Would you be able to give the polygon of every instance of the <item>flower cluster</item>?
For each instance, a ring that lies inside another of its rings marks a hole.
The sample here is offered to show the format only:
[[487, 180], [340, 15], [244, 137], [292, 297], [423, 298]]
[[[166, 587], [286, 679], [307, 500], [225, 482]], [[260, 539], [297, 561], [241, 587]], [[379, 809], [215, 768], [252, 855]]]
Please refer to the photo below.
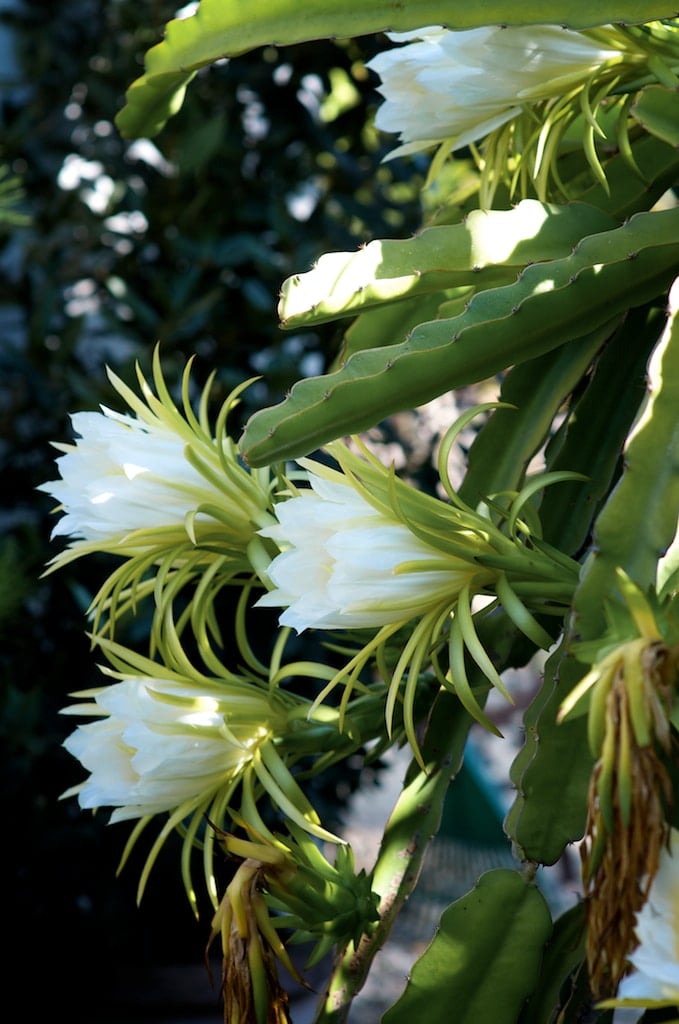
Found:
[[[62, 516], [54, 535], [72, 537], [71, 546], [54, 560], [54, 568], [96, 551], [116, 555], [122, 562], [93, 600], [94, 643], [109, 661], [102, 671], [115, 681], [79, 694], [65, 714], [94, 719], [77, 727], [64, 744], [89, 775], [65, 795], [76, 795], [84, 809], [112, 808], [111, 821], [136, 821], [122, 862], [152, 818], [165, 818], [140, 877], [140, 896], [165, 839], [175, 829], [183, 836], [182, 872], [189, 899], [196, 905], [190, 866], [191, 849], [202, 846], [206, 891], [229, 920], [227, 942], [264, 965], [273, 985], [269, 948], [274, 946], [264, 907], [274, 908], [323, 953], [349, 929], [356, 943], [376, 913], [369, 878], [354, 875], [351, 858], [337, 852], [341, 878], [304, 855], [304, 835], [335, 844], [342, 842], [325, 828], [292, 769], [303, 757], [312, 774], [372, 741], [378, 749], [406, 734], [418, 759], [416, 697], [423, 683], [453, 691], [470, 714], [493, 730], [467, 677], [466, 655], [511, 699], [476, 631], [474, 599], [485, 596], [487, 615], [500, 604], [512, 622], [538, 647], [548, 647], [553, 638], [540, 619], [564, 608], [577, 578], [577, 566], [542, 543], [529, 496], [563, 473], [532, 480], [524, 490], [472, 510], [457, 496], [446, 470], [447, 454], [466, 421], [494, 404], [474, 408], [453, 424], [441, 443], [439, 474], [446, 500], [417, 491], [380, 462], [358, 440], [329, 444], [325, 453], [335, 467], [304, 459], [289, 477], [263, 470], [253, 475], [242, 466], [224, 425], [235, 396], [226, 402], [213, 433], [208, 429], [206, 389], [198, 418], [191, 410], [185, 373], [183, 414], [173, 405], [155, 357], [156, 396], [141, 378], [143, 401], [115, 377], [112, 383], [136, 415], [82, 413], [73, 422], [82, 437], [60, 457], [61, 480], [42, 487], [59, 500]], [[221, 903], [213, 868], [216, 837], [236, 827], [262, 836], [265, 827], [256, 805], [265, 797], [296, 840], [276, 870], [247, 857]], [[348, 659], [339, 670], [324, 663], [283, 661], [286, 640], [292, 629], [339, 633]], [[133, 652], [113, 636], [118, 619], [133, 613], [143, 597], [154, 603], [148, 655]], [[283, 609], [268, 666], [249, 646], [243, 619], [268, 606]], [[222, 637], [214, 598], [226, 584], [236, 589], [235, 633], [240, 660], [216, 653]], [[294, 682], [308, 678], [321, 685], [314, 699], [294, 693]], [[187, 609], [175, 617], [172, 602], [191, 585]], [[231, 980], [245, 985], [236, 1002], [250, 1007], [249, 975]], [[345, 688], [339, 705], [328, 699], [338, 683]], [[316, 885], [319, 897], [305, 907]], [[195, 666], [196, 654], [210, 673]]]
[[[111, 634], [118, 615], [134, 609], [141, 596], [151, 595], [156, 605], [148, 658], [129, 652], [100, 630], [93, 639], [112, 661], [116, 683], [85, 695], [91, 700], [67, 711], [99, 718], [77, 729], [65, 744], [91, 775], [75, 791], [84, 807], [114, 806], [113, 821], [169, 813], [168, 830], [190, 820], [187, 835], [193, 839], [206, 812], [219, 824], [236, 787], [250, 770], [289, 820], [328, 838], [286, 766], [303, 751], [327, 765], [328, 727], [335, 751], [382, 736], [385, 724], [393, 739], [396, 707], [402, 702], [404, 730], [416, 752], [415, 698], [422, 674], [456, 693], [469, 712], [492, 729], [467, 680], [466, 650], [491, 683], [510, 696], [476, 634], [471, 603], [478, 594], [501, 603], [512, 620], [537, 646], [548, 647], [552, 638], [532, 612], [547, 614], [569, 597], [578, 572], [575, 563], [558, 559], [532, 535], [525, 494], [518, 494], [495, 516], [468, 508], [456, 495], [443, 463], [459, 429], [478, 409], [453, 424], [442, 445], [440, 476], [448, 501], [421, 493], [401, 480], [362, 447], [337, 442], [326, 450], [338, 468], [302, 459], [300, 487], [263, 471], [254, 478], [242, 467], [222, 426], [234, 398], [225, 403], [214, 438], [207, 430], [206, 392], [198, 420], [190, 409], [186, 374], [183, 415], [172, 405], [155, 356], [156, 398], [142, 380], [144, 403], [116, 378], [113, 383], [138, 417], [81, 413], [82, 438], [60, 458], [62, 480], [43, 487], [61, 500], [60, 532], [76, 539], [54, 564], [95, 551], [113, 552], [125, 559], [93, 601], [94, 621], [107, 614]], [[338, 631], [359, 648], [340, 671], [317, 664], [281, 665], [281, 645], [267, 668], [251, 651], [242, 622], [254, 583], [268, 590], [253, 605], [281, 607], [281, 638], [291, 629]], [[215, 593], [227, 583], [240, 587], [235, 634], [250, 674], [235, 673], [216, 654], [209, 639], [220, 634], [213, 605]], [[310, 676], [326, 684], [313, 703], [294, 696], [281, 685], [293, 676]], [[359, 678], [364, 669], [376, 670], [389, 686], [382, 726], [376, 726], [373, 712], [386, 691]], [[188, 623], [210, 677], [195, 668], [180, 635]], [[171, 605], [180, 589], [195, 581], [189, 611], [176, 622]], [[338, 715], [325, 701], [340, 681], [345, 690]], [[389, 644], [403, 630], [410, 638], [392, 664]]]
[[[137, 391], [109, 372], [119, 410], [79, 411], [70, 418], [74, 441], [56, 444], [58, 477], [39, 486], [55, 502], [57, 552], [45, 571], [62, 570], [89, 556], [113, 566], [87, 608], [89, 634], [102, 673], [61, 712], [80, 721], [63, 743], [85, 775], [63, 795], [131, 827], [121, 867], [151, 822], [156, 829], [139, 878], [138, 898], [169, 835], [180, 836], [183, 887], [196, 915], [193, 863], [198, 856], [213, 914], [206, 953], [221, 939], [224, 1018], [230, 1024], [289, 1024], [288, 997], [278, 980], [278, 964], [304, 985], [285, 942], [311, 944], [306, 969], [338, 950], [323, 1019], [340, 1017], [414, 884], [472, 724], [502, 736], [484, 702], [493, 688], [512, 701], [505, 670], [553, 648], [543, 686], [524, 721], [527, 741], [510, 773], [519, 795], [504, 825], [525, 870], [492, 873], [495, 901], [464, 901], [444, 916], [424, 974], [451, 941], [461, 947], [450, 977], [463, 1005], [482, 990], [465, 965], [478, 951], [494, 958], [499, 907], [514, 950], [532, 932], [502, 995], [560, 1020], [605, 1007], [679, 1008], [679, 886], [675, 789], [679, 661], [676, 404], [679, 339], [671, 300], [666, 332], [657, 331], [674, 251], [670, 187], [676, 180], [679, 18], [631, 25], [607, 9], [605, 25], [577, 30], [552, 24], [455, 30], [433, 25], [386, 35], [392, 45], [366, 65], [380, 80], [375, 127], [399, 138], [388, 158], [432, 154], [423, 196], [428, 231], [417, 244], [377, 245], [369, 274], [357, 260], [281, 319], [284, 328], [361, 314], [344, 338], [339, 372], [304, 382], [261, 419], [241, 449], [254, 461], [321, 450], [291, 466], [250, 467], [231, 432], [233, 412], [250, 381], [235, 388], [212, 415], [214, 373], [194, 400], [190, 360], [173, 397], [155, 349], [150, 381], [137, 366]], [[379, 758], [391, 745], [408, 742], [413, 756], [372, 872], [356, 870], [352, 849], [325, 824], [311, 798], [323, 771], [343, 760]], [[436, 486], [424, 493], [379, 460], [360, 436], [340, 436], [433, 390], [483, 384], [486, 374], [502, 377], [501, 400], [473, 407], [441, 434], [435, 459]], [[570, 982], [538, 964], [544, 946], [565, 933], [540, 895], [534, 872], [579, 838], [584, 900], [564, 926], [583, 915], [582, 954], [568, 951]], [[135, 93], [143, 108], [159, 79], [179, 98], [187, 40], [208, 59], [222, 28], [216, 0], [202, 17], [175, 19]], [[524, 196], [545, 214], [544, 232], [511, 220], [501, 256], [483, 252], [471, 217], [496, 224], [490, 206], [507, 207]], [[481, 412], [491, 420], [470, 451], [470, 471], [459, 490], [452, 483], [448, 458], [462, 431]], [[339, 67], [321, 120], [352, 104], [355, 88]], [[561, 755], [573, 736], [565, 814], [544, 823], [562, 781]], [[584, 495], [543, 502], [542, 491], [563, 481], [589, 481]], [[615, 421], [602, 446], [589, 425], [592, 409]], [[331, 3], [318, 24], [359, 24]], [[501, 965], [480, 994], [496, 1007]], [[562, 720], [579, 715], [585, 720], [550, 743]], [[561, 689], [580, 661], [580, 681], [565, 699]], [[629, 367], [617, 357], [642, 330]], [[228, 18], [247, 46], [246, 15]], [[621, 390], [608, 377], [615, 362], [628, 377]], [[416, 973], [395, 1019], [407, 1017]]]
[[[189, 364], [183, 378], [183, 411], [176, 407], [165, 384], [156, 351], [154, 367], [155, 394], [138, 371], [142, 398], [111, 374], [112, 383], [133, 414], [79, 412], [72, 418], [78, 441], [60, 448], [60, 479], [41, 485], [57, 501], [60, 514], [53, 536], [70, 538], [70, 545], [53, 559], [51, 570], [97, 552], [116, 556], [120, 563], [92, 601], [93, 643], [107, 660], [101, 667], [106, 684], [75, 694], [63, 714], [83, 720], [63, 743], [88, 774], [63, 795], [76, 797], [84, 810], [111, 809], [110, 822], [134, 821], [122, 864], [151, 820], [165, 819], [146, 857], [137, 890], [141, 898], [153, 866], [168, 836], [175, 830], [183, 836], [182, 874], [189, 901], [197, 908], [190, 853], [201, 847], [206, 889], [216, 908], [220, 899], [214, 869], [216, 839], [223, 825], [263, 826], [255, 806], [265, 796], [288, 828], [334, 845], [340, 840], [323, 825], [292, 772], [295, 762], [304, 757], [317, 771], [358, 749], [383, 728], [383, 691], [365, 693], [348, 709], [319, 708], [282, 685], [285, 680], [305, 675], [326, 680], [329, 672], [322, 666], [287, 665], [283, 660], [284, 630], [267, 667], [250, 648], [243, 621], [253, 587], [263, 589], [259, 574], [280, 548], [258, 534], [272, 527], [275, 488], [283, 479], [269, 470], [251, 472], [244, 467], [224, 425], [239, 393], [229, 395], [211, 431], [207, 411], [210, 382], [203, 391], [197, 417], [189, 402]], [[148, 654], [139, 654], [113, 637], [120, 619], [134, 614], [143, 597], [154, 602]], [[222, 634], [214, 598], [225, 585], [237, 589], [235, 633], [240, 661], [215, 653]], [[190, 588], [189, 615], [173, 616], [173, 601]], [[327, 934], [336, 910], [325, 902], [318, 925]], [[208, 675], [194, 663], [196, 654], [211, 671]], [[189, 643], [181, 636], [188, 625], [193, 633]], [[356, 917], [357, 935], [364, 927]]]

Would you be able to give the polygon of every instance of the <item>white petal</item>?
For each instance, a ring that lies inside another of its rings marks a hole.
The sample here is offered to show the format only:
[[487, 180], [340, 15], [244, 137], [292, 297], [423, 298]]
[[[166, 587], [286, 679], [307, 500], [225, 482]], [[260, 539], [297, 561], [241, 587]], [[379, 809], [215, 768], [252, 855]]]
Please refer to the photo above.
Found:
[[482, 138], [514, 117], [522, 100], [538, 100], [562, 94], [570, 87], [586, 81], [592, 71], [603, 62], [618, 55], [618, 51], [603, 48], [583, 34], [551, 26], [498, 28], [485, 27], [462, 31], [449, 31], [434, 27], [390, 35], [391, 40], [407, 44], [374, 56], [367, 66], [382, 78], [378, 90], [386, 98], [376, 113], [376, 126], [383, 131], [398, 134], [402, 145], [389, 156], [403, 155], [451, 140], [451, 149], [458, 149]]
[[[421, 541], [404, 524], [373, 507], [351, 484], [321, 477], [310, 471], [311, 491], [277, 505], [278, 527], [259, 531], [267, 536], [273, 536], [284, 551], [273, 559], [267, 571], [273, 589], [256, 603], [261, 607], [284, 607], [279, 622], [300, 632], [311, 627], [329, 629], [372, 628], [420, 616], [428, 607], [449, 595], [452, 602], [474, 569], [458, 559], [453, 559]], [[422, 563], [423, 571], [416, 571], [413, 563]]]
[[679, 832], [673, 829], [671, 840], [672, 853], [663, 850], [658, 871], [652, 883], [648, 898], [637, 917], [636, 932], [640, 944], [630, 953], [629, 960], [635, 970], [621, 981], [617, 995], [618, 999], [630, 999], [657, 1000], [676, 999], [679, 1005], [679, 861], [676, 856], [679, 851]]
[[[119, 807], [115, 820], [169, 811], [187, 801], [205, 800], [252, 759], [251, 749], [270, 734], [272, 713], [268, 699], [255, 691], [252, 695], [235, 693], [231, 702], [229, 687], [216, 684], [199, 685], [189, 681], [129, 677], [102, 689], [95, 695], [95, 704], [110, 716], [77, 728], [65, 741], [64, 746], [90, 774], [78, 793], [81, 806], [89, 808], [104, 806]], [[222, 725], [233, 715], [234, 719], [228, 739]]]
[[[39, 488], [51, 495], [64, 509], [54, 529], [53, 536], [69, 536], [84, 541], [114, 541], [135, 530], [184, 525], [186, 519], [200, 504], [223, 504], [223, 493], [186, 458], [187, 439], [160, 420], [149, 423], [132, 416], [122, 416], [104, 408], [101, 413], [81, 412], [71, 416], [73, 429], [79, 437], [75, 444], [61, 447], [66, 451], [56, 461], [60, 479], [42, 484]], [[216, 452], [203, 437], [195, 442], [207, 448], [207, 457], [218, 461]]]

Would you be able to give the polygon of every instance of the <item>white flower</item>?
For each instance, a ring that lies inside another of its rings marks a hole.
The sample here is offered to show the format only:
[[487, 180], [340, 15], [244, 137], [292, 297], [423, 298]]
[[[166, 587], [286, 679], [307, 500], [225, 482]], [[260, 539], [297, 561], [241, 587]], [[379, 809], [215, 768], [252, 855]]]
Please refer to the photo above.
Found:
[[111, 372], [111, 382], [133, 412], [125, 415], [102, 406], [100, 412], [77, 412], [70, 418], [77, 441], [53, 446], [64, 454], [55, 461], [61, 478], [39, 485], [59, 503], [55, 511], [62, 512], [51, 535], [72, 538], [71, 547], [53, 560], [57, 565], [80, 554], [100, 550], [131, 556], [158, 548], [167, 548], [207, 538], [221, 550], [242, 552], [255, 535], [257, 527], [271, 521], [268, 471], [249, 473], [239, 462], [236, 444], [224, 431], [225, 414], [235, 403], [238, 390], [226, 400], [215, 437], [206, 418], [207, 386], [203, 394], [199, 420], [188, 405], [188, 368], [184, 380], [184, 412], [180, 412], [171, 401], [156, 358], [154, 369], [157, 396], [138, 372], [143, 398], [136, 395]]
[[[511, 699], [476, 631], [471, 604], [476, 596], [490, 596], [510, 609], [508, 616], [536, 645], [547, 648], [553, 640], [533, 616], [525, 597], [539, 609], [545, 609], [545, 583], [557, 583], [569, 601], [578, 573], [577, 562], [567, 567], [501, 530], [488, 516], [468, 506], [455, 492], [442, 458], [439, 467], [441, 485], [449, 500], [442, 500], [412, 487], [381, 463], [356, 436], [350, 443], [334, 441], [324, 447], [340, 468], [336, 470], [308, 459], [299, 459], [310, 486], [273, 505], [279, 524], [262, 528], [259, 533], [276, 543], [281, 550], [261, 572], [272, 588], [255, 603], [260, 606], [284, 607], [278, 622], [300, 633], [308, 628], [350, 630], [365, 628], [376, 631], [332, 677], [314, 702], [317, 707], [340, 682], [350, 691], [361, 671], [373, 661], [388, 686], [385, 714], [389, 731], [402, 681], [405, 732], [419, 758], [413, 701], [421, 672], [430, 668], [441, 686], [451, 689], [476, 719], [495, 731], [475, 699], [464, 666], [465, 648], [489, 682]], [[461, 427], [484, 406], [466, 413], [450, 427], [441, 440], [442, 452], [448, 453]], [[393, 667], [385, 655], [395, 634], [408, 625], [409, 637]], [[433, 652], [447, 646], [450, 668], [447, 672]], [[526, 497], [520, 491], [506, 515], [517, 515]], [[522, 583], [523, 599], [511, 586], [516, 578]]]
[[252, 759], [254, 751], [271, 736], [281, 714], [267, 697], [254, 686], [226, 682], [198, 683], [187, 679], [132, 676], [87, 694], [94, 702], [67, 707], [62, 713], [104, 717], [76, 728], [63, 744], [90, 774], [87, 780], [64, 795], [77, 794], [81, 808], [116, 807], [110, 821], [118, 821], [185, 808], [187, 813], [202, 805], [206, 806], [220, 789], [239, 776]]
[[382, 83], [378, 90], [386, 99], [376, 113], [376, 126], [385, 132], [398, 134], [402, 143], [389, 157], [400, 156], [427, 149], [447, 141], [453, 151], [480, 140], [519, 114], [523, 104], [563, 95], [579, 84], [583, 84], [602, 63], [620, 58], [618, 49], [605, 47], [587, 35], [554, 26], [535, 27], [482, 27], [459, 32], [431, 26], [409, 32], [388, 34], [391, 40], [408, 44], [379, 54], [366, 65], [380, 76]]
[[[618, 989], [616, 1003], [626, 1000], [638, 1001], [631, 1005], [652, 1006], [659, 1003], [679, 1006], [679, 862], [672, 853], [664, 850], [646, 902], [637, 916], [636, 933], [639, 944], [628, 957], [634, 971], [623, 979]], [[679, 839], [679, 831], [672, 829], [671, 846], [676, 854]]]
[[54, 527], [53, 536], [63, 535], [85, 540], [107, 542], [136, 530], [184, 524], [188, 514], [207, 501], [217, 503], [222, 495], [185, 459], [185, 440], [162, 423], [148, 424], [133, 416], [118, 414], [103, 406], [101, 412], [80, 412], [71, 416], [72, 427], [79, 440], [73, 445], [54, 445], [66, 453], [56, 461], [62, 479], [39, 486], [61, 504], [64, 513]]
[[279, 622], [301, 632], [310, 627], [330, 629], [376, 627], [417, 617], [444, 599], [452, 602], [463, 586], [480, 573], [478, 565], [442, 551], [418, 538], [398, 517], [374, 506], [341, 474], [326, 471], [323, 476], [309, 470], [310, 489], [274, 506], [279, 525], [265, 528], [260, 533], [275, 540], [282, 550], [266, 570], [274, 589], [257, 600], [259, 606], [284, 606]]

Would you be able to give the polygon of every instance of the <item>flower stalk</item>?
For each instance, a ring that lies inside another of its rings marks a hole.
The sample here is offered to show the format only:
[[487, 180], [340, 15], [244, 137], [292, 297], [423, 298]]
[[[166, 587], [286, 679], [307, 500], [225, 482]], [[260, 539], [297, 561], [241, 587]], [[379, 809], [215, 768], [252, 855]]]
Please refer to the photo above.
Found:
[[373, 887], [379, 898], [379, 920], [373, 933], [364, 937], [356, 948], [350, 946], [340, 954], [326, 991], [319, 1005], [314, 1024], [346, 1024], [353, 999], [363, 987], [375, 957], [388, 938], [401, 910], [415, 887], [429, 842], [437, 832], [440, 823], [444, 799], [450, 783], [461, 764], [465, 741], [472, 721], [452, 695], [442, 691], [434, 701], [427, 731], [421, 750], [424, 767], [414, 758], [407, 773], [404, 785], [385, 828], [373, 875]]
[[[236, 871], [213, 918], [206, 956], [214, 940], [220, 936], [222, 948], [222, 973], [221, 988], [224, 1024], [290, 1024], [288, 995], [280, 984], [276, 967], [276, 956], [297, 982], [304, 983], [272, 925], [261, 889], [265, 872], [265, 863], [256, 858], [248, 858], [242, 862]], [[268, 861], [268, 869], [290, 870], [281, 854], [277, 862]]]
[[[414, 756], [407, 770], [404, 784], [384, 830], [379, 852], [372, 873], [372, 888], [379, 897], [379, 919], [373, 932], [365, 935], [357, 946], [350, 946], [340, 952], [326, 990], [318, 1006], [314, 1024], [346, 1024], [353, 1000], [364, 985], [375, 957], [388, 939], [400, 912], [416, 886], [428, 845], [439, 829], [446, 794], [462, 764], [467, 737], [473, 722], [455, 695], [441, 689], [431, 704], [421, 747], [421, 758]], [[527, 643], [506, 615], [501, 612], [491, 620], [484, 621], [480, 627], [484, 647], [495, 649], [506, 665], [525, 663]], [[477, 699], [484, 704], [491, 685], [477, 666], [471, 664], [468, 670]]]

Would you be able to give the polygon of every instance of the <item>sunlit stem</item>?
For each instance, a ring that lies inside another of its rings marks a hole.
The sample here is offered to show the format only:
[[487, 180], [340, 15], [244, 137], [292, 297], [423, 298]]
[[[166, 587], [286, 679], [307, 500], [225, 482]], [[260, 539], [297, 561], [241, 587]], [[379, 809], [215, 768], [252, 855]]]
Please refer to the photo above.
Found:
[[[420, 747], [424, 768], [414, 759], [409, 766], [403, 788], [385, 828], [372, 879], [372, 888], [380, 897], [378, 926], [370, 936], [364, 936], [356, 949], [351, 943], [341, 956], [319, 1004], [314, 1024], [347, 1024], [352, 1001], [364, 985], [375, 956], [386, 942], [404, 904], [415, 888], [427, 846], [439, 828], [444, 800], [450, 783], [460, 768], [468, 733], [473, 720], [454, 695], [442, 689], [433, 704], [427, 729]], [[484, 647], [493, 647], [504, 667], [526, 662], [525, 641], [518, 637], [521, 648], [513, 659], [517, 634], [505, 616], [501, 614], [491, 623], [483, 623], [478, 630]], [[491, 687], [479, 667], [471, 666], [472, 682], [482, 705]]]
[[471, 719], [454, 696], [442, 691], [433, 706], [428, 730], [421, 748], [424, 769], [414, 759], [406, 776], [405, 784], [385, 829], [371, 887], [380, 897], [380, 921], [373, 935], [364, 937], [357, 949], [350, 945], [335, 970], [317, 1013], [316, 1024], [343, 1024], [347, 1021], [351, 1002], [366, 980], [373, 959], [388, 937], [398, 915], [416, 883], [428, 843], [440, 826], [443, 803], [451, 778], [460, 766]]

